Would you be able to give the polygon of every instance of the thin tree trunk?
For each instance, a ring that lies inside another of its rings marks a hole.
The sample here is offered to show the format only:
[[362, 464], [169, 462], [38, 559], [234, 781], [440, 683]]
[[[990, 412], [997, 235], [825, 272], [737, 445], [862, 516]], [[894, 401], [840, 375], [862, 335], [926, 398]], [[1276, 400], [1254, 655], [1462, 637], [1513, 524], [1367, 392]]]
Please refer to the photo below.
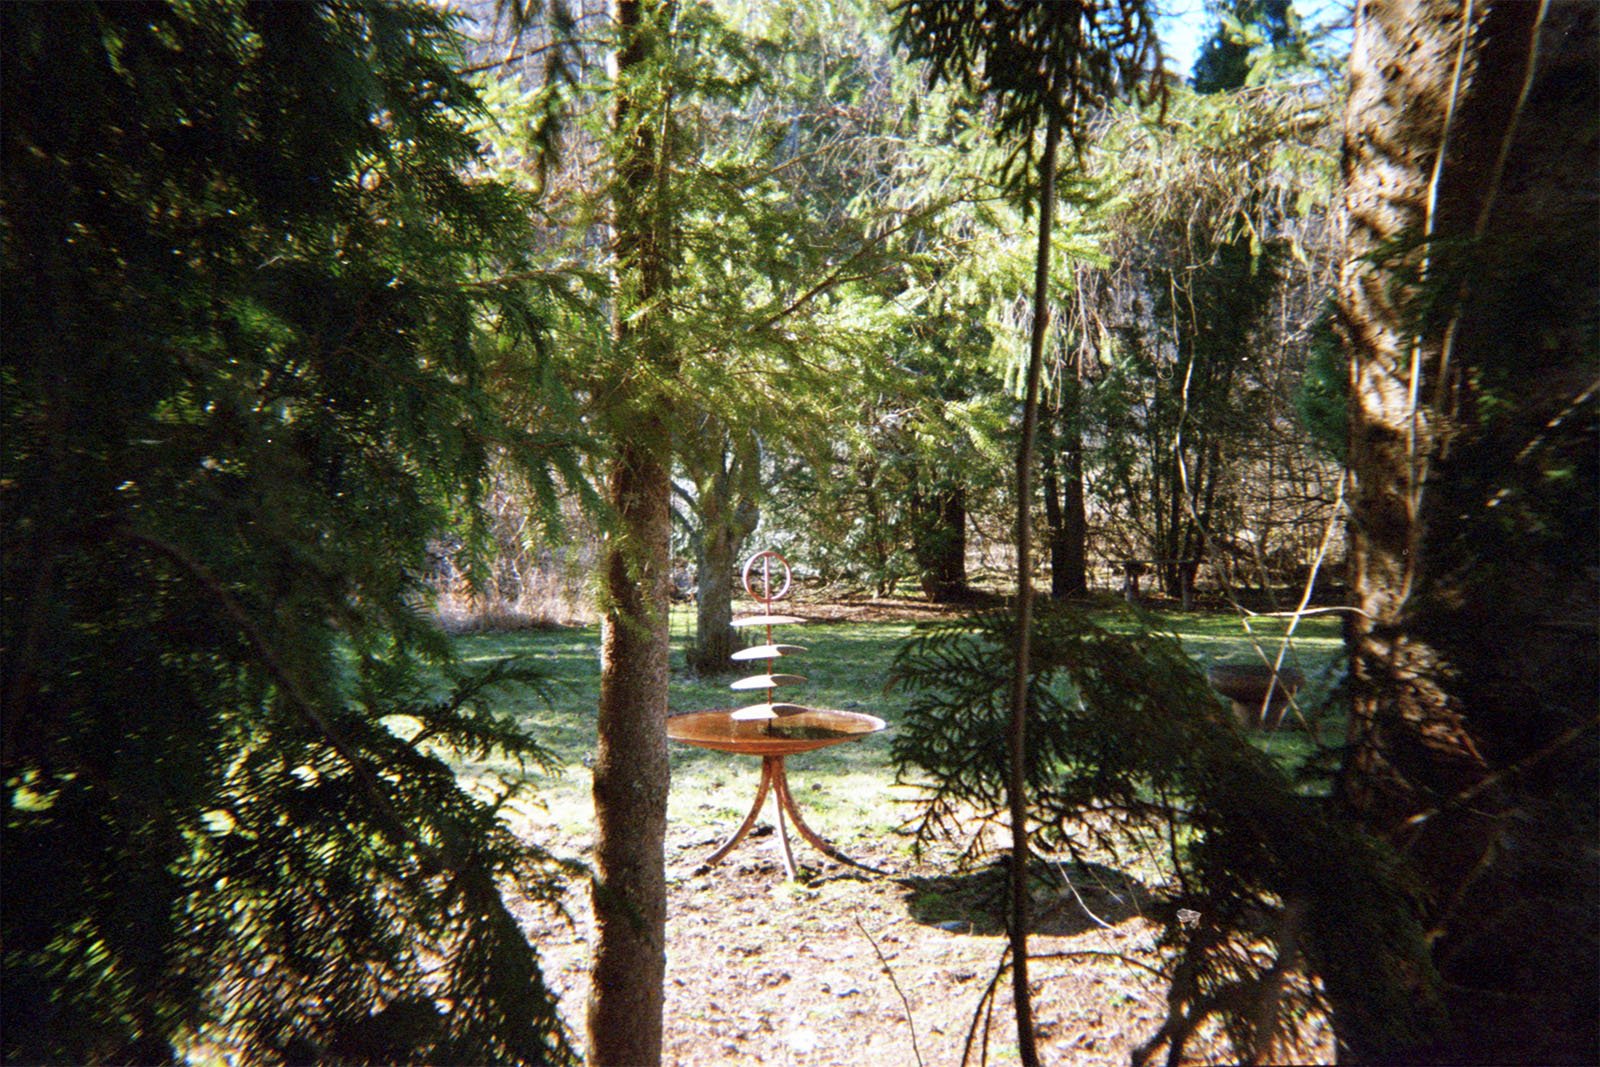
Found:
[[[651, 1065], [660, 1063], [664, 1005], [666, 896], [664, 846], [669, 775], [666, 729], [669, 642], [670, 432], [660, 418], [639, 415], [655, 406], [626, 381], [616, 383], [609, 412], [615, 449], [605, 489], [617, 523], [604, 548], [601, 671], [593, 793], [596, 818], [593, 899], [595, 937], [587, 1013], [588, 1063], [599, 1065]], [[636, 121], [628, 75], [646, 62], [647, 35], [641, 32], [647, 2], [617, 0], [617, 91], [612, 115], [619, 194], [613, 199], [613, 236], [618, 275], [611, 328], [618, 353], [669, 374], [672, 361], [659, 323], [638, 315], [668, 285], [658, 194], [661, 163], [650, 124]]]
[[1017, 642], [1008, 739], [1009, 768], [1008, 799], [1012, 832], [1009, 941], [1012, 959], [1013, 993], [1020, 1057], [1024, 1067], [1036, 1067], [1039, 1061], [1033, 1024], [1028, 976], [1028, 930], [1031, 908], [1027, 881], [1030, 853], [1026, 820], [1027, 718], [1029, 710], [1031, 631], [1033, 614], [1031, 520], [1032, 476], [1039, 389], [1047, 327], [1050, 238], [1053, 219], [1056, 160], [1061, 130], [1059, 115], [1051, 109], [1041, 170], [1039, 225], [1029, 357], [1021, 434], [1016, 465], [1017, 502], [1016, 543], [1017, 567]]

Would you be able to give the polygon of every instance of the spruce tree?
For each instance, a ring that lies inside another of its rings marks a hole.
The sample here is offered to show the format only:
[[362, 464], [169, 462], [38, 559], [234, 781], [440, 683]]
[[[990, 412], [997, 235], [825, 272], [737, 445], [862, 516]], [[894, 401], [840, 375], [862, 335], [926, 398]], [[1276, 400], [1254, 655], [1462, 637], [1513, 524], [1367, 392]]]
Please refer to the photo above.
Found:
[[486, 696], [529, 672], [505, 664], [441, 688], [422, 669], [448, 650], [417, 609], [427, 540], [469, 509], [491, 447], [540, 461], [492, 420], [476, 346], [482, 328], [534, 329], [528, 294], [482, 278], [483, 269], [514, 268], [524, 206], [497, 184], [467, 179], [478, 151], [464, 124], [478, 103], [455, 71], [448, 19], [421, 4], [354, 1], [316, 4], [4, 5], [0, 44], [3, 86], [0, 282], [5, 308], [3, 492], [4, 1056], [10, 1062], [162, 1062], [229, 1051], [251, 1062], [546, 1062], [571, 1056], [533, 950], [500, 897], [504, 888], [551, 901], [559, 867], [513, 837], [492, 806], [463, 792], [438, 747], [543, 759], [535, 740], [491, 711]]

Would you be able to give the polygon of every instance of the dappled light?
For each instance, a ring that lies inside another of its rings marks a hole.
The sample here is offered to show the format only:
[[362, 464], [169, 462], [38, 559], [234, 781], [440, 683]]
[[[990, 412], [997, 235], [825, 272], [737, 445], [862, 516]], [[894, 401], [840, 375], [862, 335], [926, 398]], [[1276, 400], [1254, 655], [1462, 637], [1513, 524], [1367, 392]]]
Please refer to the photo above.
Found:
[[0, 1063], [183, 1064], [848, 1064], [1593, 1063], [1600, 1059], [1600, 363], [1600, 5], [1582, 0], [416, 0], [0, 2]]

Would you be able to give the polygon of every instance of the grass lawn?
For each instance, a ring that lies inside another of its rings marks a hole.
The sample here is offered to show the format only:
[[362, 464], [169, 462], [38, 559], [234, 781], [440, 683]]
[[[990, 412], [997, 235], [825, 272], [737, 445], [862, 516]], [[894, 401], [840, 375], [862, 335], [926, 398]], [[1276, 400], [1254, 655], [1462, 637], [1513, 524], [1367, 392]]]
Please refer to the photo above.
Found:
[[[807, 871], [798, 882], [784, 881], [773, 836], [749, 838], [711, 873], [699, 864], [737, 826], [752, 801], [761, 767], [757, 759], [673, 744], [666, 865], [669, 908], [665, 1056], [673, 1062], [743, 1064], [956, 1063], [985, 983], [1005, 949], [1003, 911], [995, 905], [1001, 870], [990, 863], [968, 872], [955, 864], [956, 843], [913, 857], [907, 823], [916, 789], [895, 785], [889, 739], [904, 720], [906, 700], [882, 690], [896, 650], [915, 628], [910, 622], [815, 622], [774, 635], [809, 649], [783, 665], [809, 681], [791, 691], [803, 703], [870, 712], [888, 721], [890, 732], [788, 758], [788, 779], [807, 822], [847, 854], [892, 873], [872, 878], [828, 862], [796, 837], [794, 858]], [[1155, 941], [1161, 930], [1141, 911], [1163, 874], [1135, 856], [1073, 882], [1052, 878], [1035, 887], [1035, 1018], [1050, 1062], [1120, 1065], [1159, 1027], [1167, 1002]], [[506, 709], [525, 718], [556, 756], [564, 773], [533, 780], [530, 801], [506, 813], [533, 839], [561, 857], [589, 860], [594, 836], [589, 777], [598, 689], [597, 628], [461, 636], [457, 650], [469, 662], [519, 655], [543, 665], [553, 679], [547, 693], [508, 695]], [[573, 920], [519, 911], [569, 1026], [582, 1035], [593, 946], [587, 894], [574, 888], [567, 901]], [[1252, 643], [1236, 617], [1189, 615], [1157, 620], [1177, 633], [1200, 664], [1251, 659]], [[682, 665], [692, 620], [675, 611], [671, 710], [678, 712], [735, 705], [726, 677], [697, 680]], [[1341, 650], [1337, 622], [1325, 617], [1301, 623], [1289, 661], [1316, 683]], [[1334, 1063], [1330, 1032], [1319, 1016], [1295, 1042], [1291, 1062]], [[991, 1063], [1012, 1057], [1009, 988], [999, 989]], [[494, 791], [519, 768], [478, 762], [459, 766], [464, 780]], [[1287, 729], [1255, 739], [1288, 763], [1307, 747], [1303, 730]], [[1282, 620], [1260, 620], [1252, 625], [1265, 652], [1275, 654]], [[1107, 612], [1102, 623], [1132, 628], [1130, 616]], [[919, 1033], [927, 1059], [907, 1045]], [[770, 800], [756, 832], [772, 818]]]
[[[552, 681], [544, 694], [523, 691], [506, 694], [506, 706], [531, 724], [564, 769], [556, 775], [528, 771], [534, 782], [522, 814], [535, 826], [586, 842], [592, 826], [587, 760], [592, 757], [599, 678], [599, 628], [589, 628], [463, 635], [456, 639], [459, 657], [470, 664], [512, 656], [528, 658], [548, 672]], [[789, 758], [790, 783], [811, 824], [846, 850], [858, 835], [881, 839], [909, 817], [914, 788], [894, 785], [887, 733]], [[904, 712], [904, 698], [883, 688], [896, 649], [915, 627], [909, 622], [819, 622], [783, 628], [776, 638], [804, 645], [809, 651], [786, 659], [782, 667], [809, 680], [783, 694], [803, 704], [869, 712], [888, 721], [891, 733]], [[748, 809], [760, 773], [757, 759], [673, 744], [669, 818], [675, 825], [703, 827], [708, 843], [732, 828]], [[1277, 654], [1288, 620], [1255, 617], [1247, 627], [1232, 614], [1156, 615], [1157, 623], [1172, 630], [1201, 667], [1220, 662], [1259, 662], [1258, 647], [1270, 658]], [[1300, 704], [1309, 712], [1321, 705], [1337, 671], [1342, 645], [1336, 616], [1318, 616], [1300, 620], [1284, 662], [1303, 671], [1309, 680]], [[673, 713], [745, 703], [726, 686], [736, 673], [713, 679], [697, 679], [683, 665], [683, 650], [692, 632], [691, 608], [675, 607], [672, 622], [673, 647], [670, 707]], [[1310, 752], [1312, 741], [1291, 710], [1281, 731], [1255, 734], [1256, 743], [1290, 766]], [[488, 788], [524, 773], [514, 765], [491, 761], [461, 767], [463, 778]], [[1342, 735], [1342, 725], [1324, 713], [1313, 725], [1325, 743]], [[1119, 630], [1136, 625], [1127, 613], [1105, 612], [1098, 615], [1100, 623]]]

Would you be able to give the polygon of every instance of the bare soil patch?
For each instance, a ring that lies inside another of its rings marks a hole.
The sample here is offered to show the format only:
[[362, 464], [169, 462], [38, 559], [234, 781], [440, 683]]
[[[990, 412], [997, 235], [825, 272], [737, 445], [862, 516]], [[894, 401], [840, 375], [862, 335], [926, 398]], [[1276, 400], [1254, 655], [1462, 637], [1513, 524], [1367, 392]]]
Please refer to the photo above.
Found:
[[[786, 882], [771, 826], [760, 826], [719, 867], [704, 869], [701, 860], [720, 842], [701, 827], [674, 828], [668, 840], [669, 908], [665, 1061], [683, 1065], [959, 1065], [978, 1008], [1003, 956], [1004, 931], [986, 882], [1000, 878], [997, 867], [963, 874], [944, 856], [909, 865], [900, 841], [837, 841], [853, 858], [891, 872], [878, 876], [827, 860], [795, 838], [796, 858], [804, 869], [801, 882]], [[1040, 899], [1031, 973], [1042, 1056], [1051, 1064], [1127, 1064], [1134, 1049], [1156, 1032], [1164, 1015], [1165, 986], [1153, 973], [1158, 926], [1145, 916], [1153, 902], [1144, 887], [1112, 870], [1077, 870], [1056, 896]], [[526, 912], [549, 981], [562, 997], [563, 1013], [581, 1041], [591, 934], [586, 900], [574, 897], [572, 925]], [[977, 1064], [986, 1038], [989, 1063], [1016, 1062], [1009, 974], [998, 983], [990, 1025], [979, 1021], [969, 1062]], [[1283, 1062], [1333, 1063], [1332, 1035], [1320, 1019], [1307, 1024], [1302, 1046], [1283, 1057]], [[1222, 1042], [1193, 1042], [1187, 1062], [1224, 1063], [1230, 1059]]]

